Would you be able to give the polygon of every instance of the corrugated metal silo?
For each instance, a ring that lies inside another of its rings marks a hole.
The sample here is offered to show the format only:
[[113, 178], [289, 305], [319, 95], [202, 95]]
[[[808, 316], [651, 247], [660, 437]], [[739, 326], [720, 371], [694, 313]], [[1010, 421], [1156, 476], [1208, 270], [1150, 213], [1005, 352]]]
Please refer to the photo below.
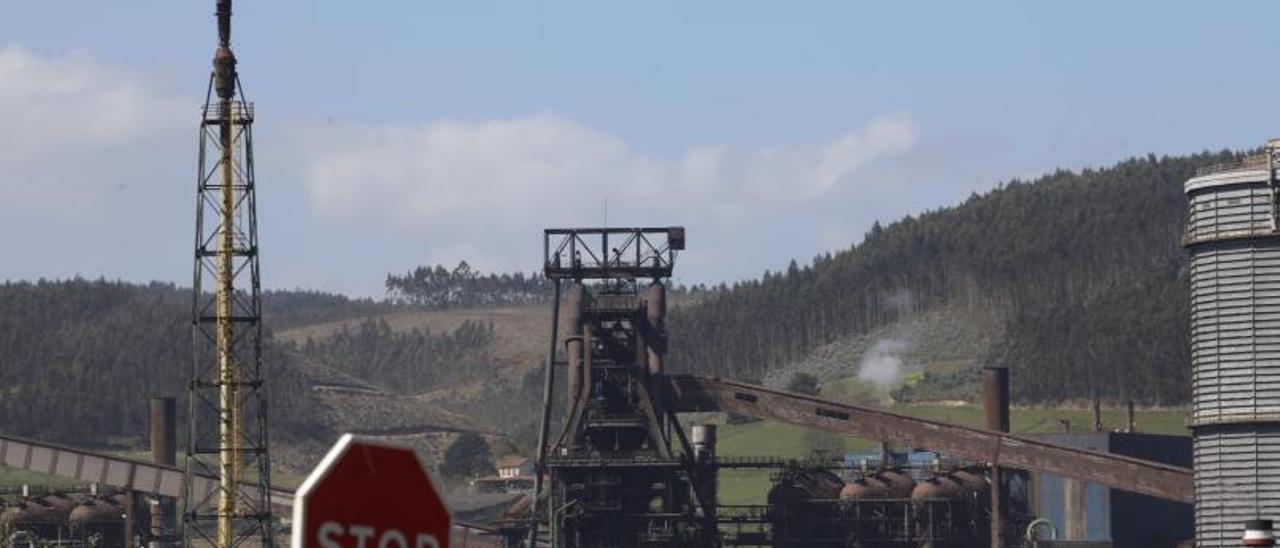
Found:
[[1280, 159], [1280, 141], [1272, 140], [1265, 153], [1231, 165], [1202, 170], [1184, 186], [1191, 206], [1184, 242], [1191, 254], [1192, 361], [1194, 456], [1196, 500], [1196, 546], [1202, 548], [1239, 546], [1246, 520], [1280, 516], [1280, 233], [1277, 229], [1277, 215], [1280, 211], [1280, 181], [1276, 180]]

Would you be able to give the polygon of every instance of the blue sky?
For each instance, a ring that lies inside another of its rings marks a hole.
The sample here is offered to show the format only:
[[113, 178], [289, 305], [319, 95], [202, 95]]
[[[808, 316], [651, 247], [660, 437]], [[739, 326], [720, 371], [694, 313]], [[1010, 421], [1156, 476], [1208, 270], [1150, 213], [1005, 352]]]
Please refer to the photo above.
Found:
[[[257, 139], [264, 280], [269, 287], [305, 287], [377, 296], [384, 274], [425, 262], [470, 261], [484, 269], [536, 269], [540, 227], [601, 223], [607, 200], [610, 224], [685, 224], [690, 234], [679, 278], [694, 282], [742, 279], [854, 243], [871, 223], [946, 205], [1012, 177], [1027, 177], [1058, 167], [1104, 166], [1132, 155], [1252, 147], [1280, 134], [1280, 2], [824, 3], [518, 3], [240, 1], [235, 6], [234, 42], [246, 88], [258, 107]], [[8, 255], [0, 279], [83, 276], [189, 281], [197, 105], [202, 98], [214, 42], [213, 0], [87, 1], [7, 0], [0, 29], [0, 117], [10, 121], [0, 136], [0, 246]]]

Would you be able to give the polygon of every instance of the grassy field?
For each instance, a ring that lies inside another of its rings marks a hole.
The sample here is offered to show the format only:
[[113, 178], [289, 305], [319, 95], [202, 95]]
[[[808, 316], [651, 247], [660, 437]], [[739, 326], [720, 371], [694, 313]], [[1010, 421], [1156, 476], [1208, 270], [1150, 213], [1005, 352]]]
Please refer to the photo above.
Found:
[[[722, 456], [763, 456], [800, 459], [813, 456], [811, 449], [814, 441], [824, 440], [823, 435], [803, 427], [771, 422], [754, 422], [745, 424], [720, 426], [718, 452]], [[1064, 431], [1059, 418], [1069, 420], [1072, 432], [1086, 432], [1092, 428], [1092, 413], [1088, 410], [1067, 410], [1044, 408], [1013, 409], [1011, 419], [1013, 432], [1023, 434], [1053, 433]], [[770, 485], [769, 470], [722, 471], [719, 484], [719, 499], [724, 504], [763, 504]], [[975, 406], [897, 406], [892, 410], [908, 415], [942, 422], [981, 427], [983, 420], [982, 409]], [[1186, 411], [1175, 409], [1137, 410], [1136, 420], [1139, 432], [1175, 435], [1190, 435], [1185, 425]], [[837, 446], [844, 452], [864, 452], [873, 449], [874, 442], [851, 438], [837, 438]], [[1123, 411], [1118, 409], [1103, 409], [1103, 422], [1106, 429], [1115, 429], [1123, 425]]]

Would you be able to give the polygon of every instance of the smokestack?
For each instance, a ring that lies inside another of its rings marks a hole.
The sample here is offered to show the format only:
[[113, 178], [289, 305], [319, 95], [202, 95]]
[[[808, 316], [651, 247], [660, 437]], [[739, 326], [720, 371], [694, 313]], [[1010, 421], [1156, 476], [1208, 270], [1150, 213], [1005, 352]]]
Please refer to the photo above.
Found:
[[156, 397], [151, 399], [151, 449], [153, 462], [160, 464], [172, 465], [176, 464], [176, 452], [175, 399], [171, 397]]
[[1245, 532], [1243, 538], [1243, 546], [1248, 547], [1271, 547], [1276, 545], [1273, 529], [1273, 520], [1258, 519], [1245, 522]]
[[1010, 430], [1009, 370], [1005, 367], [986, 367], [984, 378], [984, 403], [985, 429], [993, 431], [1006, 432]]
[[216, 15], [218, 22], [219, 47], [224, 47], [229, 46], [230, 42], [231, 28], [230, 24], [232, 12], [231, 11], [231, 0], [218, 0]]
[[214, 72], [214, 87], [218, 97], [224, 100], [229, 100], [233, 98], [236, 84], [236, 59], [230, 48], [231, 26], [231, 0], [218, 0], [217, 4], [218, 40], [218, 45], [213, 62]]
[[[156, 397], [151, 399], [151, 427], [150, 440], [153, 463], [173, 466], [176, 462], [176, 412], [175, 399], [171, 397]], [[157, 548], [167, 545], [166, 539], [176, 533], [176, 505], [173, 499], [166, 497], [155, 497], [150, 502], [150, 535], [152, 539], [151, 546]]]
[[647, 362], [647, 370], [649, 377], [650, 394], [663, 425], [667, 424], [662, 415], [666, 409], [663, 378], [665, 370], [664, 359], [667, 347], [665, 323], [666, 307], [666, 287], [656, 279], [646, 290], [645, 299], [647, 326], [647, 332], [643, 338], [648, 349]]
[[[984, 407], [985, 425], [987, 430], [1006, 432], [1010, 431], [1010, 413], [1009, 370], [1005, 367], [987, 367], [984, 371]], [[992, 548], [1004, 548], [1004, 515], [1003, 476], [999, 467], [993, 464], [991, 468], [991, 520], [990, 527]]]

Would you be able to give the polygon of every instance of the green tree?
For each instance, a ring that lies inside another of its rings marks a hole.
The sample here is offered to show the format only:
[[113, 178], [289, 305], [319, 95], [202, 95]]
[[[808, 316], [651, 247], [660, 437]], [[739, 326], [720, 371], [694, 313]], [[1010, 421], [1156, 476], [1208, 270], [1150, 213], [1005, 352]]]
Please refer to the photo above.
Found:
[[477, 434], [468, 432], [462, 434], [452, 442], [445, 452], [440, 467], [441, 473], [447, 477], [454, 478], [466, 478], [491, 474], [495, 471], [489, 445], [484, 438]]

